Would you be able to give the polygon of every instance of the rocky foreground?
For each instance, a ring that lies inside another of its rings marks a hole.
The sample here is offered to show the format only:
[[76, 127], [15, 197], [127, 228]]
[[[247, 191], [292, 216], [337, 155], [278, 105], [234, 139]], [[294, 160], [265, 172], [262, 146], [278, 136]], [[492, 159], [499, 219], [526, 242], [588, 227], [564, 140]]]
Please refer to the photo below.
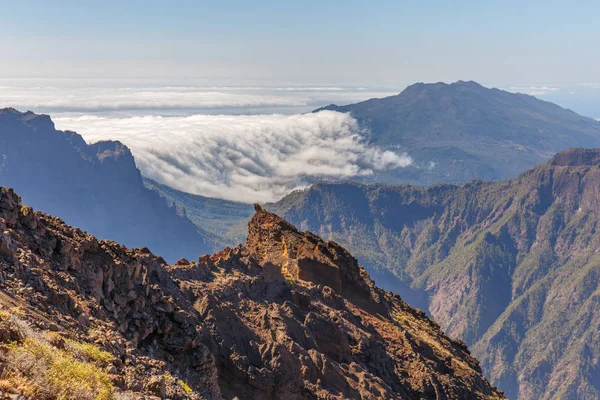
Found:
[[259, 208], [249, 224], [248, 243], [193, 261], [183, 259], [171, 266], [145, 248], [131, 250], [113, 242], [99, 240], [54, 218], [21, 205], [20, 199], [11, 189], [0, 189], [0, 353], [0, 398], [53, 399], [142, 399], [160, 398], [183, 399], [380, 399], [496, 399], [504, 396], [486, 381], [477, 362], [463, 343], [451, 340], [425, 314], [406, 305], [398, 296], [378, 288], [347, 250], [307, 232], [301, 232], [282, 219]]

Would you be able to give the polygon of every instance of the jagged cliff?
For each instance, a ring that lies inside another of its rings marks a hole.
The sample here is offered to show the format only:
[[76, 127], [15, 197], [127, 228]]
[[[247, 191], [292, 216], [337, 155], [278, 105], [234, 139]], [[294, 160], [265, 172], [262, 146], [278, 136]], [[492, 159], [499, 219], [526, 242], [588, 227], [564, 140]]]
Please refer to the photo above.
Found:
[[197, 254], [211, 252], [212, 235], [195, 226], [186, 218], [180, 216], [174, 208], [168, 208], [163, 199], [155, 192], [145, 188], [131, 152], [125, 145], [116, 141], [104, 141], [88, 144], [75, 132], [57, 130], [49, 116], [7, 108], [0, 110], [0, 185], [13, 188], [22, 196], [26, 204], [62, 218], [68, 223], [82, 228], [100, 238], [113, 240], [131, 247], [146, 246], [172, 262], [183, 256], [195, 258]]
[[378, 289], [355, 260], [343, 247], [296, 228], [259, 207], [249, 225], [248, 243], [193, 261], [183, 259], [171, 266], [144, 248], [134, 250], [96, 238], [55, 218], [23, 206], [14, 191], [1, 188], [0, 193], [0, 337], [0, 393], [25, 396], [30, 399], [74, 398], [89, 399], [171, 398], [242, 399], [396, 399], [431, 398], [463, 399], [502, 398], [501, 394], [482, 377], [479, 366], [464, 344], [448, 339], [425, 314], [406, 305], [398, 295]]
[[381, 285], [400, 293], [410, 303], [428, 311], [449, 336], [464, 340], [482, 362], [483, 372], [511, 398], [528, 399], [600, 399], [600, 336], [600, 312], [599, 301], [600, 267], [598, 252], [600, 245], [600, 149], [569, 149], [512, 180], [493, 183], [476, 181], [463, 185], [437, 185], [425, 188], [407, 186], [363, 185], [348, 183], [319, 184], [306, 191], [294, 193], [271, 208], [299, 226], [346, 245]]

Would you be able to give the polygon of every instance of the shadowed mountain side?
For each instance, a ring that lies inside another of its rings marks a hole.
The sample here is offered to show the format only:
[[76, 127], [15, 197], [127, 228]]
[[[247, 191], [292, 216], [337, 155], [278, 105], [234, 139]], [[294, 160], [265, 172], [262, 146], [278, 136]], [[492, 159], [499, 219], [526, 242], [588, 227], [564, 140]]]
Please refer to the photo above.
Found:
[[147, 188], [157, 192], [160, 196], [164, 198], [167, 204], [173, 206], [179, 210], [184, 210], [186, 217], [196, 225], [212, 235], [215, 243], [214, 247], [219, 248], [235, 245], [246, 240], [247, 232], [247, 223], [255, 211], [251, 204], [242, 203], [206, 197], [183, 192], [144, 177], [144, 184]]
[[99, 237], [115, 240], [133, 247], [147, 246], [172, 261], [184, 256], [191, 257], [210, 252], [211, 235], [194, 226], [189, 220], [177, 214], [175, 208], [168, 208], [158, 194], [144, 187], [142, 178], [129, 149], [119, 142], [109, 141], [88, 145], [81, 136], [73, 132], [56, 130], [49, 116], [35, 114], [30, 112], [22, 113], [12, 109], [2, 109], [0, 113], [0, 184], [6, 187], [12, 187], [20, 193], [27, 204], [63, 218], [66, 222], [76, 225]]

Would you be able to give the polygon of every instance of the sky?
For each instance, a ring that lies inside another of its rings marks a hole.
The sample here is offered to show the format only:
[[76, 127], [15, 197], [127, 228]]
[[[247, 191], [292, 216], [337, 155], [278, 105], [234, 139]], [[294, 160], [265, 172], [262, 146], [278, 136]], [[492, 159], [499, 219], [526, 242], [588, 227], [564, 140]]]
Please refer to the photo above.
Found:
[[58, 129], [78, 131], [86, 141], [119, 140], [130, 147], [142, 174], [181, 191], [245, 202], [274, 201], [290, 191], [305, 187], [319, 179], [357, 179], [381, 171], [411, 166], [412, 158], [404, 149], [381, 149], [368, 144], [352, 116], [329, 112], [304, 114], [330, 103], [345, 104], [397, 94], [414, 82], [474, 80], [486, 86], [532, 95], [600, 120], [600, 51], [600, 1], [419, 1], [407, 0], [385, 1], [326, 0], [282, 1], [136, 1], [0, 1], [0, 106], [50, 114]]
[[495, 85], [572, 85], [580, 83], [598, 83], [597, 67], [600, 63], [600, 52], [596, 51], [600, 37], [600, 2], [596, 1], [429, 1], [311, 1], [135, 1], [1, 1], [0, 26], [0, 75], [4, 77], [131, 78], [158, 78], [182, 81], [189, 79], [208, 79], [239, 84], [248, 82], [368, 84], [392, 85], [423, 81], [449, 81], [469, 79]]

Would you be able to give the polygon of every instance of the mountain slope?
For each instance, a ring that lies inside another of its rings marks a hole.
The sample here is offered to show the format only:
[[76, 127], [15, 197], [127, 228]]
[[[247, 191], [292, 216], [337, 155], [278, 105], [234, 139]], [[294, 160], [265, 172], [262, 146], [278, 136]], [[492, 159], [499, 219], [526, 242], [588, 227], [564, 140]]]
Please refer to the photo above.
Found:
[[[355, 178], [364, 183], [409, 183], [421, 185], [444, 182], [462, 183], [475, 178], [491, 180], [514, 177], [536, 164], [544, 161], [557, 152], [572, 146], [600, 146], [600, 122], [582, 116], [531, 96], [486, 88], [474, 82], [458, 82], [449, 85], [444, 83], [428, 84], [419, 83], [408, 87], [398, 95], [380, 99], [373, 99], [345, 106], [330, 105], [323, 109], [352, 113], [363, 129], [362, 135], [372, 144], [395, 151], [408, 151], [415, 162], [411, 166], [385, 172], [375, 171], [371, 174]], [[186, 210], [187, 216], [198, 226], [214, 235], [213, 241], [218, 245], [232, 245], [244, 239], [244, 226], [251, 213], [251, 206], [188, 194], [146, 179], [146, 186], [156, 191], [170, 203]]]
[[167, 203], [185, 212], [186, 217], [198, 227], [213, 235], [217, 247], [233, 246], [241, 242], [245, 241], [247, 232], [247, 223], [254, 212], [252, 204], [241, 203], [196, 195], [179, 191], [170, 187], [147, 178], [143, 178], [145, 187], [158, 193]]
[[497, 180], [515, 177], [526, 169], [544, 161], [557, 152], [572, 147], [600, 147], [600, 122], [527, 95], [511, 93], [496, 89], [488, 89], [474, 82], [459, 81], [452, 84], [439, 83], [431, 84], [418, 83], [408, 87], [398, 95], [380, 99], [373, 99], [345, 106], [330, 105], [322, 109], [349, 113], [358, 120], [370, 142], [381, 147], [407, 151], [416, 162], [413, 167], [373, 176], [368, 182], [430, 184], [442, 182], [461, 183], [473, 179]]
[[305, 191], [295, 193], [268, 207], [301, 227], [346, 245], [381, 285], [400, 294], [410, 303], [428, 311], [449, 335], [464, 340], [482, 362], [483, 372], [511, 398], [528, 399], [600, 399], [600, 393], [600, 306], [600, 259], [597, 254], [600, 247], [600, 150], [571, 149], [558, 154], [549, 161], [526, 172], [514, 180], [490, 183], [476, 181], [461, 186], [437, 185], [425, 188], [406, 186], [367, 185], [348, 183], [320, 183]]
[[12, 109], [2, 109], [0, 113], [0, 185], [12, 187], [20, 193], [27, 204], [61, 217], [67, 222], [80, 227], [99, 237], [116, 240], [132, 247], [147, 246], [172, 261], [184, 256], [193, 257], [200, 253], [209, 252], [210, 235], [196, 227], [188, 220], [178, 215], [174, 209], [169, 209], [159, 195], [143, 186], [142, 178], [129, 149], [119, 142], [107, 141], [88, 145], [77, 133], [57, 131], [49, 117], [28, 112], [22, 113]]
[[301, 232], [282, 219], [257, 207], [246, 244], [192, 261], [184, 260], [170, 266], [144, 248], [131, 250], [110, 241], [101, 241], [54, 218], [23, 206], [14, 191], [0, 188], [0, 220], [3, 226], [0, 244], [0, 394], [23, 394], [28, 399], [76, 398], [81, 399], [169, 398], [174, 399], [324, 399], [345, 398], [368, 399], [499, 399], [504, 397], [481, 376], [479, 365], [462, 343], [448, 339], [434, 322], [402, 301], [399, 296], [376, 288], [368, 275], [345, 249], [307, 232]]

